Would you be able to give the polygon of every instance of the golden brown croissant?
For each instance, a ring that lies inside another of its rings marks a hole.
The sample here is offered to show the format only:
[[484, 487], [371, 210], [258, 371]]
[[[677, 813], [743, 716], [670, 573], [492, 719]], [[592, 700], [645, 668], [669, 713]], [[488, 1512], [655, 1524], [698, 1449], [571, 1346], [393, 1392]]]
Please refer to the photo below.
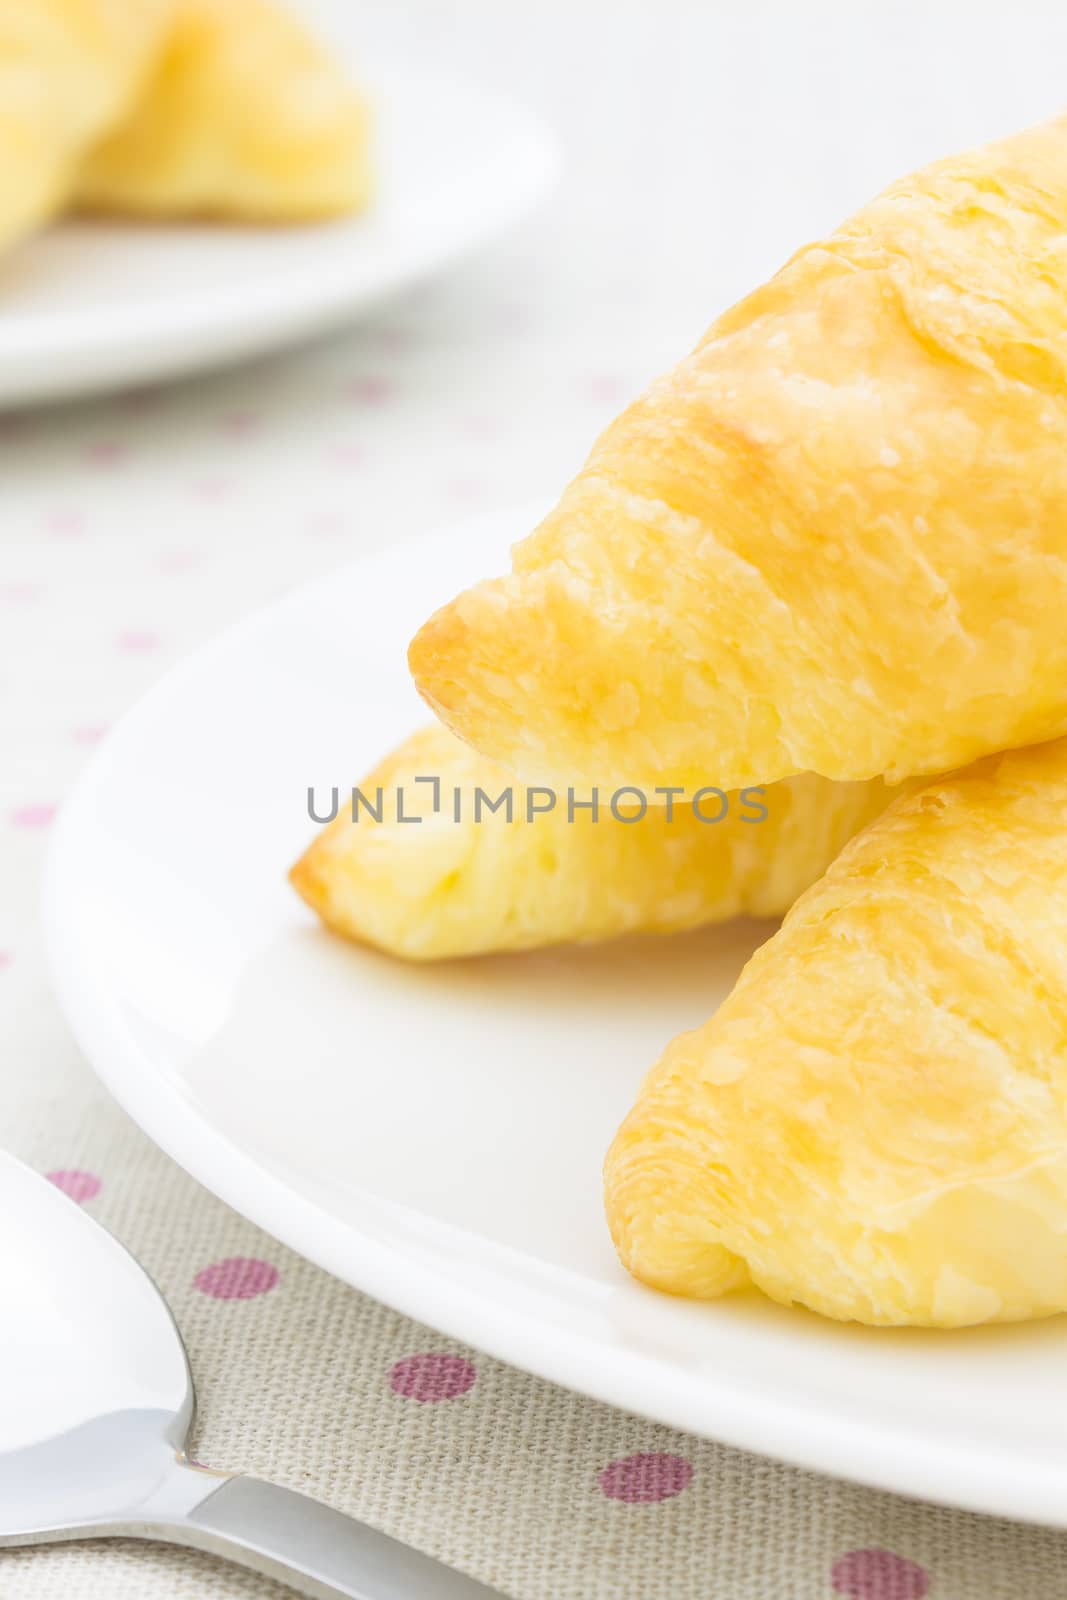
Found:
[[171, 0], [26, 0], [0, 7], [0, 249], [5, 248], [51, 216], [66, 201], [79, 155], [130, 108], [159, 45], [173, 6]]
[[88, 208], [155, 215], [195, 214], [263, 221], [288, 221], [328, 216], [358, 208], [368, 199], [370, 166], [367, 106], [354, 90], [342, 68], [297, 20], [267, 0], [180, 0], [168, 44], [134, 114], [93, 152], [79, 174], [78, 199]]
[[645, 1083], [606, 1160], [606, 1211], [622, 1260], [641, 1280], [676, 1294], [708, 1298], [749, 1280], [777, 1300], [868, 1323], [950, 1326], [1037, 1317], [1067, 1309], [1067, 740], [990, 758], [896, 802], [840, 854], [823, 879], [798, 900], [779, 931], [750, 961], [730, 998], [706, 1025], [675, 1040]]
[[[609, 938], [631, 932], [666, 932], [717, 922], [739, 914], [779, 916], [831, 861], [846, 840], [886, 806], [892, 794], [881, 781], [843, 786], [805, 774], [760, 791], [681, 802], [651, 804], [642, 817], [639, 796], [619, 795], [614, 816], [609, 793], [599, 797], [596, 822], [585, 804], [570, 809], [567, 794], [537, 793], [513, 787], [511, 812], [487, 807], [509, 789], [509, 776], [435, 723], [412, 736], [361, 783], [359, 791], [382, 816], [378, 823], [360, 800], [355, 822], [349, 805], [321, 832], [290, 874], [295, 887], [333, 930], [407, 958], [419, 960]], [[397, 789], [405, 816], [420, 823], [397, 821]], [[457, 790], [461, 821], [455, 822]]]
[[745, 786], [807, 769], [840, 779], [937, 773], [994, 750], [1052, 737], [1067, 729], [1067, 152], [1067, 117], [935, 165], [897, 183], [824, 240], [800, 251], [770, 282], [716, 321], [697, 349], [608, 428], [554, 512], [514, 553], [513, 574], [472, 588], [426, 623], [411, 647], [411, 665], [422, 695], [460, 736], [532, 781]]

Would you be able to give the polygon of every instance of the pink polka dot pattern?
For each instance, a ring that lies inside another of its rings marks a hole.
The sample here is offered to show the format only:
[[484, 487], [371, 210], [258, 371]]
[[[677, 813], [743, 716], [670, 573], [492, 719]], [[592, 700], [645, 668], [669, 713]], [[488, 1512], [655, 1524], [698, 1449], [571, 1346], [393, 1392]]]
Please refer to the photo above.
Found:
[[187, 572], [193, 569], [201, 560], [201, 555], [199, 551], [190, 547], [173, 549], [162, 552], [157, 560], [157, 566], [160, 571], [172, 574], [178, 574]]
[[199, 498], [206, 501], [221, 501], [232, 495], [234, 486], [232, 480], [219, 475], [213, 475], [201, 478], [195, 481], [192, 487], [195, 495]]
[[475, 478], [470, 477], [452, 479], [446, 487], [451, 500], [463, 504], [468, 504], [476, 502], [482, 497], [484, 486], [482, 482]]
[[112, 403], [117, 412], [138, 417], [149, 411], [157, 411], [165, 398], [165, 391], [158, 387], [144, 387], [139, 389], [132, 389], [115, 397]]
[[363, 446], [357, 443], [342, 443], [335, 446], [332, 452], [332, 457], [337, 466], [341, 468], [351, 468], [363, 466], [368, 456]]
[[101, 468], [113, 468], [121, 465], [126, 459], [129, 453], [127, 444], [123, 440], [113, 439], [97, 441], [89, 445], [85, 453], [85, 459], [90, 465]]
[[350, 400], [355, 404], [374, 407], [384, 405], [391, 397], [392, 386], [384, 376], [363, 376], [353, 380], [348, 384], [346, 392]]
[[224, 414], [219, 418], [218, 427], [222, 434], [234, 438], [248, 436], [257, 430], [261, 420], [258, 414], [248, 409], [237, 409]]
[[402, 353], [410, 347], [412, 340], [410, 332], [405, 328], [393, 326], [379, 326], [376, 331], [376, 342], [381, 349], [392, 354]]
[[876, 1548], [852, 1550], [836, 1560], [830, 1572], [833, 1591], [851, 1600], [923, 1600], [930, 1587], [929, 1577], [921, 1566], [887, 1550]]
[[622, 405], [627, 397], [627, 386], [623, 379], [613, 374], [598, 373], [591, 375], [585, 379], [582, 387], [591, 402], [598, 405]]
[[477, 415], [466, 418], [462, 425], [463, 432], [470, 438], [478, 442], [488, 443], [500, 438], [504, 430], [501, 418], [487, 415]]
[[458, 1398], [470, 1391], [477, 1379], [477, 1370], [471, 1362], [459, 1356], [443, 1353], [420, 1353], [401, 1359], [389, 1371], [389, 1384], [394, 1393], [401, 1397], [427, 1403]]
[[315, 535], [326, 536], [336, 536], [341, 534], [346, 530], [347, 520], [343, 512], [336, 510], [319, 510], [310, 513], [307, 520], [308, 530]]
[[48, 827], [54, 819], [57, 807], [51, 803], [35, 802], [18, 807], [10, 813], [11, 824], [17, 828], [32, 830]]
[[39, 600], [44, 591], [43, 585], [31, 583], [8, 583], [0, 586], [0, 603], [8, 610], [32, 605]]
[[607, 1498], [631, 1504], [659, 1502], [677, 1496], [687, 1488], [693, 1477], [693, 1466], [682, 1457], [667, 1453], [638, 1453], [613, 1461], [598, 1475], [599, 1488]]
[[498, 325], [503, 332], [515, 335], [522, 335], [530, 332], [533, 326], [533, 320], [529, 306], [517, 304], [503, 305], [499, 311]]
[[160, 642], [158, 636], [149, 630], [140, 628], [133, 628], [124, 631], [118, 635], [116, 641], [120, 649], [132, 653], [145, 653], [153, 651], [159, 647]]
[[47, 1180], [80, 1205], [95, 1199], [102, 1187], [102, 1181], [97, 1175], [83, 1170], [73, 1169], [56, 1169], [45, 1174]]
[[202, 1269], [195, 1275], [194, 1284], [197, 1289], [212, 1298], [224, 1300], [245, 1300], [255, 1298], [272, 1290], [279, 1280], [278, 1270], [270, 1263], [261, 1259], [237, 1256], [223, 1259]]
[[85, 513], [73, 508], [59, 508], [49, 513], [46, 519], [46, 525], [51, 533], [59, 537], [70, 538], [77, 537], [85, 531]]

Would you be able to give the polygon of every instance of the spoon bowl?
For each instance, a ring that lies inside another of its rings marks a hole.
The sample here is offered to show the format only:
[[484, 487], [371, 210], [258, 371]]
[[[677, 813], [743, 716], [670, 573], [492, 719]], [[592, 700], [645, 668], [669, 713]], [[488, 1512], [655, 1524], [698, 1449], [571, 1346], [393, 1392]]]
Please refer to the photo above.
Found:
[[0, 1374], [0, 1547], [102, 1536], [159, 1538], [221, 1555], [326, 1600], [494, 1600], [486, 1587], [306, 1496], [248, 1477], [210, 1471], [190, 1461], [184, 1449], [194, 1413], [194, 1389], [182, 1339], [164, 1300], [147, 1274], [119, 1243], [61, 1191], [12, 1157], [0, 1151], [0, 1211], [6, 1226], [0, 1241]]

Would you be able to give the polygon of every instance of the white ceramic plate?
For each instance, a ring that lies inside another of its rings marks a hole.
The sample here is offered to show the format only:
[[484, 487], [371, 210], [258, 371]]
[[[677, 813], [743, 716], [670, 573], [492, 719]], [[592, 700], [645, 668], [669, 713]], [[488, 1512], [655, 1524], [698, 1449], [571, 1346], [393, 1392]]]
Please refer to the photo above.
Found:
[[377, 197], [366, 215], [325, 224], [280, 229], [64, 221], [0, 262], [0, 405], [35, 402], [186, 373], [282, 346], [370, 308], [382, 299], [440, 270], [523, 215], [544, 191], [556, 168], [555, 143], [536, 121], [515, 105], [479, 88], [398, 66], [355, 67], [375, 106]]
[[672, 1034], [706, 1017], [767, 928], [743, 924], [680, 939], [411, 969], [327, 936], [287, 888], [284, 872], [311, 834], [305, 791], [349, 786], [424, 716], [405, 671], [405, 642], [431, 609], [464, 583], [504, 565], [505, 546], [535, 520], [529, 513], [480, 521], [343, 569], [239, 627], [169, 676], [115, 731], [92, 763], [58, 824], [47, 894], [47, 931], [58, 993], [81, 1044], [109, 1088], [147, 1132], [202, 1182], [297, 1251], [401, 1310], [546, 1378], [692, 1431], [882, 1486], [989, 1511], [1067, 1525], [1067, 1329], [1062, 1322], [954, 1335], [864, 1330], [781, 1309], [752, 1294], [705, 1305], [685, 1304], [639, 1288], [617, 1266], [601, 1214], [599, 1170], [604, 1150], [645, 1069]]

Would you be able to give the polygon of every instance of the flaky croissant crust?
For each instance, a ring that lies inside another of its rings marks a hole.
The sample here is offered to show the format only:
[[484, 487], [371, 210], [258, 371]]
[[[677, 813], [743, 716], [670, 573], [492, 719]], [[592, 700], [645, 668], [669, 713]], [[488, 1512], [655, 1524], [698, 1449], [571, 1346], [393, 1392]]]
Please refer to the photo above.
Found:
[[894, 185], [823, 241], [801, 250], [776, 277], [717, 321], [696, 349], [608, 428], [556, 509], [514, 553], [514, 573], [471, 589], [435, 615], [412, 642], [411, 667], [424, 698], [463, 739], [527, 777], [568, 781], [750, 785], [806, 769], [839, 779], [926, 774], [954, 768], [983, 753], [1052, 737], [1067, 728], [1067, 200], [1067, 118], [936, 164]]
[[953, 1326], [1042, 1316], [1067, 1309], [1067, 752], [1066, 740], [985, 760], [894, 804], [844, 849], [819, 883], [799, 899], [779, 931], [751, 960], [729, 999], [706, 1025], [675, 1040], [644, 1084], [608, 1155], [605, 1171], [607, 1216], [623, 1261], [640, 1279], [676, 1294], [708, 1298], [749, 1280], [776, 1299], [866, 1323]]

